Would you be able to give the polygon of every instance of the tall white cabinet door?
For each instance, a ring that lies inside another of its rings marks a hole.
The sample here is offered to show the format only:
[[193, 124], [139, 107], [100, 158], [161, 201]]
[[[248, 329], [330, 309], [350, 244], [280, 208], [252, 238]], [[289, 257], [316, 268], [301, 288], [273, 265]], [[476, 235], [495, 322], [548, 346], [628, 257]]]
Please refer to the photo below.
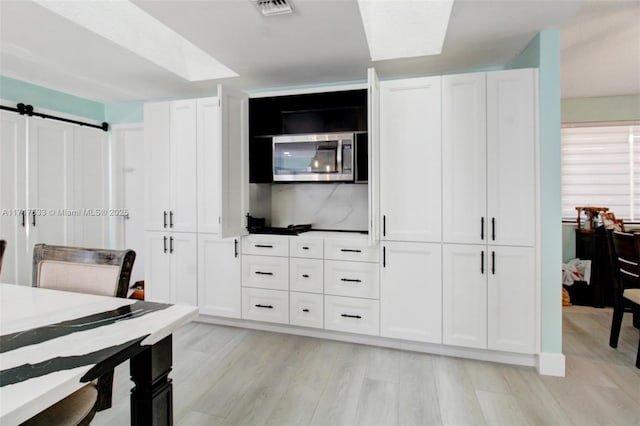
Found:
[[490, 244], [534, 246], [535, 225], [535, 143], [537, 138], [536, 123], [536, 75], [534, 69], [521, 69], [487, 73], [487, 146], [488, 228]]
[[74, 206], [83, 213], [73, 218], [75, 245], [86, 247], [109, 248], [109, 184], [110, 180], [109, 171], [109, 141], [107, 132], [98, 129], [85, 127], [74, 127], [74, 181], [69, 183], [73, 185]]
[[29, 123], [29, 149], [28, 153], [29, 171], [29, 194], [28, 207], [33, 211], [28, 219], [29, 227], [29, 243], [30, 251], [29, 255], [31, 259], [33, 244], [42, 243], [60, 245], [72, 245], [74, 241], [72, 218], [60, 212], [73, 209], [73, 196], [71, 188], [75, 178], [73, 173], [74, 143], [74, 136], [73, 127], [59, 122], [30, 118]]
[[535, 326], [537, 319], [535, 308], [535, 253], [534, 248], [524, 247], [511, 247], [489, 246], [488, 270], [488, 349], [531, 354], [535, 352]]
[[233, 91], [218, 85], [218, 97], [220, 101], [220, 139], [221, 147], [219, 168], [221, 173], [219, 182], [221, 194], [220, 202], [221, 218], [221, 237], [234, 237], [247, 234], [246, 225], [246, 216], [249, 211], [249, 175], [248, 152], [248, 95], [237, 91]]
[[201, 314], [235, 318], [241, 318], [241, 270], [238, 243], [238, 239], [227, 239], [221, 240], [215, 235], [199, 234], [198, 239], [198, 303]]
[[197, 166], [198, 182], [197, 186], [198, 196], [198, 231], [216, 234], [220, 233], [220, 224], [221, 218], [220, 205], [221, 193], [220, 189], [221, 183], [220, 111], [219, 97], [197, 99]]
[[170, 196], [169, 227], [172, 231], [183, 232], [195, 232], [197, 228], [197, 218], [196, 197], [197, 193], [196, 150], [196, 100], [191, 100], [171, 102], [170, 123], [170, 183], [169, 188]]
[[442, 81], [442, 126], [443, 208], [442, 226], [443, 230], [443, 241], [453, 243], [481, 243], [486, 237], [486, 96], [485, 73], [471, 73], [467, 74], [443, 76]]
[[432, 244], [409, 242], [382, 242], [383, 256], [383, 266], [381, 270], [381, 292], [380, 296], [381, 312], [381, 336], [434, 343], [442, 343], [442, 290], [441, 267], [441, 244]]
[[443, 307], [443, 344], [487, 349], [487, 257], [486, 246], [478, 245], [461, 245], [443, 244]]
[[170, 174], [170, 102], [150, 103], [144, 105], [144, 131], [145, 183], [144, 187], [145, 201], [145, 230], [163, 230], [168, 229], [168, 218], [170, 207], [170, 194], [169, 190], [171, 181]]
[[180, 303], [194, 306], [198, 306], [197, 271], [197, 234], [193, 233], [173, 233], [169, 235], [169, 251], [171, 266], [171, 275], [172, 303]]
[[169, 251], [169, 235], [161, 232], [145, 232], [145, 300], [156, 302], [172, 303], [171, 280], [171, 265]]
[[368, 242], [370, 246], [375, 246], [378, 242], [380, 238], [380, 216], [379, 212], [380, 206], [379, 196], [380, 186], [380, 109], [380, 85], [377, 74], [374, 68], [368, 68], [368, 75], [368, 152]]
[[0, 275], [0, 282], [16, 283], [23, 285], [31, 285], [30, 275], [31, 258], [26, 257], [26, 228], [27, 224], [26, 211], [26, 126], [25, 117], [17, 114], [0, 111], [0, 239], [7, 240], [7, 248], [4, 254], [2, 268]]
[[441, 77], [429, 77], [381, 82], [380, 87], [380, 213], [382, 217], [382, 240], [437, 242], [441, 240]]

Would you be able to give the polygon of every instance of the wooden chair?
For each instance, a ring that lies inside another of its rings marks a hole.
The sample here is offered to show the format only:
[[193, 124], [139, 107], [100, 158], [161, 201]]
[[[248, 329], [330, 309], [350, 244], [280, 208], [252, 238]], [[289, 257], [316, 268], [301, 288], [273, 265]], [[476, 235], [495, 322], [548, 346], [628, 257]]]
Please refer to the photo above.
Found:
[[[635, 234], [619, 232], [615, 231], [610, 233], [610, 246], [612, 249], [613, 259], [616, 275], [614, 282], [614, 308], [609, 345], [614, 348], [617, 347], [623, 316], [626, 311], [633, 312], [637, 319], [640, 314], [640, 234]], [[636, 367], [640, 368], [640, 340], [636, 360]]]
[[[33, 286], [59, 290], [126, 298], [132, 269], [136, 256], [134, 250], [115, 250], [72, 247], [38, 244], [34, 246], [33, 265]], [[100, 377], [96, 383], [90, 383], [27, 421], [24, 425], [88, 425], [97, 412], [112, 407], [113, 370]]]
[[4, 254], [7, 244], [8, 243], [4, 240], [0, 240], [0, 272], [1, 274], [3, 259]]

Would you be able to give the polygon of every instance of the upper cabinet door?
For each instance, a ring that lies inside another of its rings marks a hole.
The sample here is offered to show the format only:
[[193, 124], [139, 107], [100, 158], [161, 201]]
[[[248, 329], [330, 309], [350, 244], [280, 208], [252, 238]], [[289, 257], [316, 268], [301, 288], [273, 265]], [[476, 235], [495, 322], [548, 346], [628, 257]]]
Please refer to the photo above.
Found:
[[170, 194], [169, 190], [170, 182], [170, 103], [165, 101], [160, 103], [149, 103], [144, 105], [144, 132], [145, 184], [144, 188], [145, 198], [145, 230], [163, 230], [168, 229], [168, 218], [170, 207]]
[[369, 214], [368, 221], [368, 235], [369, 245], [376, 245], [379, 240], [379, 186], [380, 178], [379, 171], [380, 165], [379, 152], [380, 127], [379, 123], [380, 117], [380, 86], [377, 74], [374, 68], [368, 68], [368, 144], [369, 142], [368, 159], [368, 210]]
[[221, 216], [220, 208], [221, 196], [221, 146], [220, 141], [221, 137], [220, 120], [220, 102], [218, 97], [197, 99], [197, 144], [198, 204], [198, 232], [218, 234], [220, 230]]
[[171, 207], [169, 213], [169, 227], [172, 231], [185, 232], [195, 232], [197, 228], [196, 187], [197, 183], [196, 166], [196, 100], [185, 100], [171, 102], [170, 127], [170, 193]]
[[400, 241], [441, 242], [441, 77], [429, 77], [401, 80], [387, 81], [380, 83], [380, 213], [382, 217], [382, 240]]
[[536, 89], [537, 74], [534, 69], [520, 69], [487, 73], [487, 144], [488, 232], [489, 244], [530, 246], [534, 245], [535, 215], [535, 183], [536, 145], [537, 135], [535, 123], [537, 114]]
[[444, 76], [442, 82], [443, 91], [442, 95], [443, 183], [443, 241], [459, 243], [482, 243], [487, 241], [486, 192], [486, 73], [471, 73], [467, 74]]
[[220, 235], [222, 238], [239, 236], [247, 233], [246, 224], [249, 205], [249, 175], [248, 152], [248, 96], [241, 92], [231, 91], [218, 84], [218, 97], [220, 101], [220, 118], [221, 142], [220, 161], [219, 165], [221, 174], [220, 183], [220, 199], [221, 221]]

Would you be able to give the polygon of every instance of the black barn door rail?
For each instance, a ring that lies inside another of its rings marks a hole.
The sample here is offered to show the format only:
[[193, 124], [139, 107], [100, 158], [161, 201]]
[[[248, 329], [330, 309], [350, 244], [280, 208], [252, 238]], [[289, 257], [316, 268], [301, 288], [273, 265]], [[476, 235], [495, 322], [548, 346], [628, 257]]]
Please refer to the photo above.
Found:
[[22, 103], [18, 103], [16, 108], [0, 105], [0, 110], [5, 110], [9, 111], [16, 112], [22, 115], [35, 116], [40, 117], [46, 119], [51, 119], [75, 124], [100, 129], [106, 132], [109, 130], [109, 124], [106, 122], [104, 122], [100, 125], [93, 124], [79, 121], [51, 115], [37, 112], [34, 111], [34, 107], [31, 105], [26, 105]]

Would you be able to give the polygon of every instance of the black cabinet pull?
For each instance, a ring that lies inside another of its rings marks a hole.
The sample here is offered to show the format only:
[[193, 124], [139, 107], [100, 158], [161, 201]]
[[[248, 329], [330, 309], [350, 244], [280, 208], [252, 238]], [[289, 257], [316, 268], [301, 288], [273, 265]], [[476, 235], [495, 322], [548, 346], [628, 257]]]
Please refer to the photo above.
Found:
[[342, 314], [341, 313], [341, 317], [351, 318], [355, 318], [359, 319], [363, 318], [359, 315]]
[[495, 274], [495, 251], [492, 251], [492, 274], [496, 275]]
[[173, 218], [174, 214], [171, 210], [169, 213], [169, 227], [172, 228], [173, 228], [174, 223]]
[[383, 254], [382, 265], [384, 269], [386, 266], [386, 248], [387, 247], [383, 246]]
[[167, 211], [163, 211], [163, 228], [167, 228]]
[[26, 213], [23, 209], [21, 213], [22, 219], [22, 227], [26, 227]]
[[485, 218], [483, 217], [481, 217], [481, 240], [484, 240], [484, 232]]
[[33, 211], [31, 212], [32, 218], [32, 226], [35, 227], [36, 225], [36, 215], [35, 211]]
[[363, 282], [359, 279], [355, 279], [341, 278], [341, 281], [346, 282], [353, 282], [360, 283]]
[[171, 255], [174, 251], [174, 247], [173, 243], [174, 239], [173, 237], [170, 237], [170, 251], [169, 251]]
[[491, 221], [492, 225], [492, 240], [496, 241], [495, 240], [495, 217], [492, 217]]
[[167, 253], [167, 241], [168, 239], [165, 235], [163, 238], [163, 243], [164, 253]]
[[271, 245], [266, 245], [258, 244], [253, 245], [257, 248], [273, 248], [273, 246]]
[[309, 309], [305, 308], [306, 309], [302, 309], [303, 312], [309, 312]]
[[305, 246], [303, 246], [302, 249], [305, 250], [309, 250], [309, 247]]
[[305, 278], [309, 278], [309, 275], [307, 274], [303, 274], [302, 277]]
[[234, 257], [237, 258], [238, 256], [238, 240], [236, 239], [234, 239]]
[[386, 236], [386, 215], [383, 215], [383, 236]]
[[363, 251], [359, 249], [341, 249], [341, 252], [347, 252], [360, 253]]
[[481, 274], [484, 274], [484, 251], [485, 250], [481, 251]]
[[272, 305], [268, 305], [256, 304], [255, 307], [262, 308], [274, 309]]
[[273, 273], [272, 272], [268, 272], [256, 271], [255, 274], [262, 275], [271, 275], [272, 277]]

